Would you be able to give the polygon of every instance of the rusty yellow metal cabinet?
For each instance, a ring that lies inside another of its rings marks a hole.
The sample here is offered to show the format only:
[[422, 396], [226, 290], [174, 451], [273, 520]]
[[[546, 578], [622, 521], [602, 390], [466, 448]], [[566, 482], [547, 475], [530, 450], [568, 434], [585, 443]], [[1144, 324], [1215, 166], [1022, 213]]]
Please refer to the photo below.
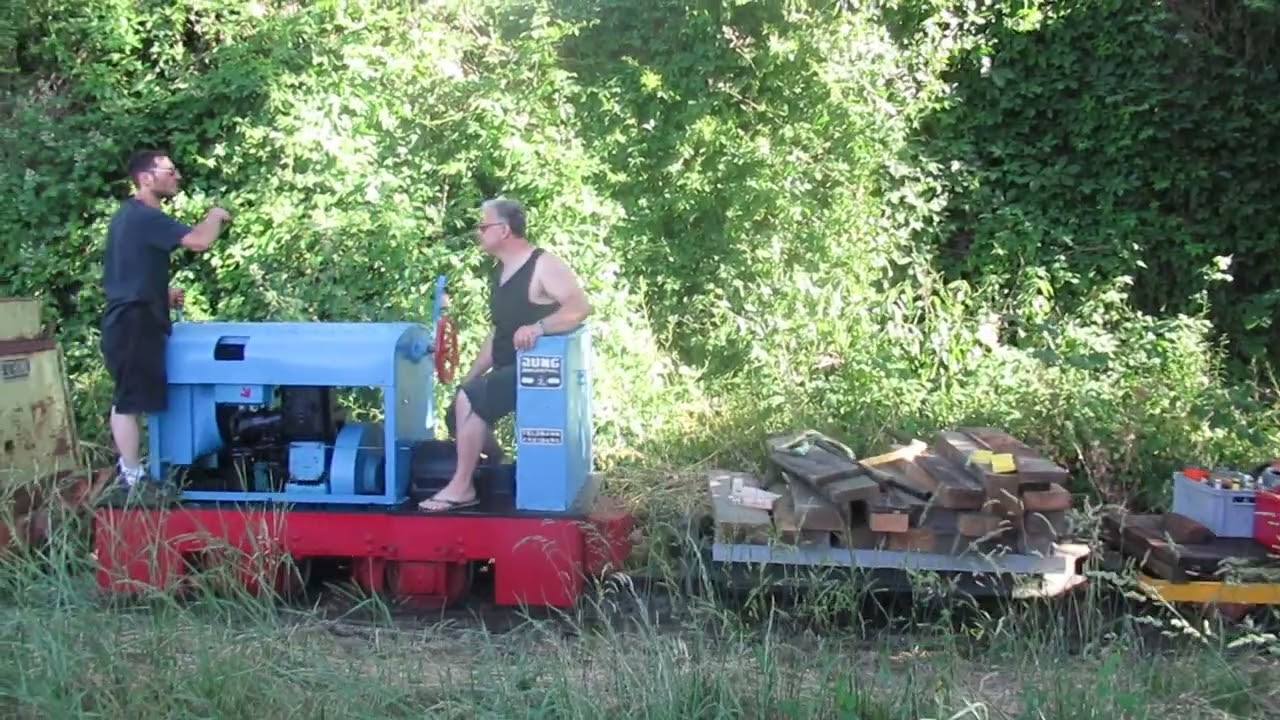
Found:
[[35, 483], [42, 484], [84, 471], [61, 347], [42, 325], [39, 302], [26, 298], [0, 298], [0, 491]]

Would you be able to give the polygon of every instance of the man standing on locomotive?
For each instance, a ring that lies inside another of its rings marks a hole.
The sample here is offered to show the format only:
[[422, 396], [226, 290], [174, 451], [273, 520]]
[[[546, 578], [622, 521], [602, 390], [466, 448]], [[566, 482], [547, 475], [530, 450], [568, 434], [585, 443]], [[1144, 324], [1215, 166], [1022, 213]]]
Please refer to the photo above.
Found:
[[490, 276], [489, 314], [493, 327], [449, 408], [446, 421], [457, 448], [457, 467], [449, 483], [432, 497], [420, 502], [419, 509], [438, 513], [478, 504], [472, 477], [483, 448], [496, 453], [497, 443], [492, 430], [495, 423], [516, 410], [516, 351], [530, 349], [543, 334], [557, 334], [575, 329], [592, 311], [576, 275], [560, 258], [532, 245], [525, 236], [525, 215], [520, 203], [507, 199], [493, 199], [481, 205], [481, 220], [475, 231], [481, 250], [498, 260]]
[[109, 426], [119, 454], [118, 481], [131, 488], [146, 475], [141, 463], [138, 414], [163, 411], [167, 407], [166, 342], [171, 331], [169, 309], [182, 303], [185, 293], [179, 288], [170, 287], [169, 255], [180, 247], [196, 252], [207, 251], [231, 216], [221, 208], [212, 208], [201, 222], [193, 227], [178, 221], [160, 209], [161, 201], [176, 196], [181, 175], [166, 154], [156, 151], [138, 151], [128, 161], [127, 172], [136, 189], [134, 194], [122, 202], [109, 223], [104, 256], [103, 284], [106, 306], [101, 322], [101, 351], [114, 387]]

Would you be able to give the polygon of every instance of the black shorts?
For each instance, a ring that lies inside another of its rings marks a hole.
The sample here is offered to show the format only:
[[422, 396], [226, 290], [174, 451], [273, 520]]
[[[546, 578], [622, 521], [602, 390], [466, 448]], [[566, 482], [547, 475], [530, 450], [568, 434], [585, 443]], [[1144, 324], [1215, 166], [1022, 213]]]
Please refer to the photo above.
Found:
[[134, 304], [115, 310], [102, 326], [101, 348], [106, 368], [114, 384], [113, 407], [117, 413], [129, 415], [164, 411], [167, 407], [167, 380], [166, 363], [167, 327], [146, 304]]
[[[460, 391], [465, 392], [475, 414], [491, 427], [499, 420], [515, 411], [516, 402], [516, 376], [514, 364], [494, 368], [462, 385]], [[454, 431], [456, 400], [447, 413], [451, 434]]]

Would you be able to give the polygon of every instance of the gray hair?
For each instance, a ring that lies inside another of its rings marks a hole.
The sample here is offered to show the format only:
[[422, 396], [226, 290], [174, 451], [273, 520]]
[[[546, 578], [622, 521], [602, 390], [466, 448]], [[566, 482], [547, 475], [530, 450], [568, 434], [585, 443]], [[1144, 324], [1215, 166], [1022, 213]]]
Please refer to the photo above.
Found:
[[498, 220], [509, 226], [513, 234], [524, 238], [526, 229], [526, 220], [523, 207], [518, 201], [500, 197], [485, 201], [482, 205], [482, 212], [492, 211]]

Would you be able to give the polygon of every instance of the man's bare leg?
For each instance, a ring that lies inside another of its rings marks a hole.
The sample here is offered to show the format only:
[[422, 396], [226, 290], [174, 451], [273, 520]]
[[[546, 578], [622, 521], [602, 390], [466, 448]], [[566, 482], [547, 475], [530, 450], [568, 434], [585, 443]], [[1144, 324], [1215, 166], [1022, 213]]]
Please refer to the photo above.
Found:
[[113, 405], [110, 418], [110, 426], [114, 442], [120, 455], [120, 470], [126, 482], [131, 483], [142, 478], [143, 474], [140, 455], [140, 432], [138, 420], [136, 415], [128, 415], [117, 413]]
[[[505, 452], [498, 440], [492, 427], [485, 425], [485, 438], [481, 448], [481, 454], [491, 464], [497, 464], [505, 460]], [[465, 392], [459, 391], [455, 395], [455, 400], [446, 413], [445, 422], [450, 438], [456, 441], [458, 437], [458, 428], [459, 424], [457, 406], [459, 396], [465, 398]]]
[[455, 472], [449, 483], [432, 497], [419, 503], [419, 509], [437, 511], [446, 510], [458, 504], [471, 504], [476, 498], [473, 477], [489, 428], [486, 423], [472, 411], [469, 399], [464, 392], [458, 391], [456, 399], [455, 440], [457, 461]]

